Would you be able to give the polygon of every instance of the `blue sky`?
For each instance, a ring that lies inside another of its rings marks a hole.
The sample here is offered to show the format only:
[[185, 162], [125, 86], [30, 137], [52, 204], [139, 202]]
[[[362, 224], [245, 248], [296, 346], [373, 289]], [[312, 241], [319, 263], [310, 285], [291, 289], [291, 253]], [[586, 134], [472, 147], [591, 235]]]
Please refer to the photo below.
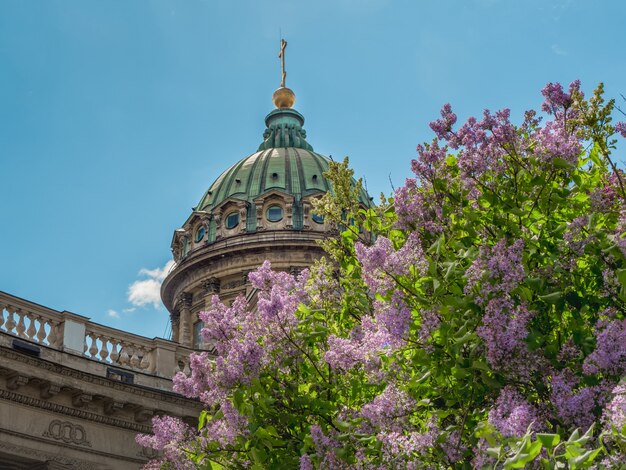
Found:
[[169, 317], [155, 296], [170, 254], [171, 233], [183, 223], [208, 186], [228, 166], [256, 150], [264, 129], [263, 117], [272, 109], [271, 94], [280, 82], [278, 51], [281, 31], [287, 42], [287, 85], [297, 93], [296, 108], [305, 116], [308, 139], [317, 152], [339, 159], [348, 154], [357, 176], [365, 176], [370, 194], [389, 193], [405, 181], [416, 144], [432, 138], [427, 124], [437, 117], [441, 105], [449, 101], [461, 120], [489, 109], [511, 108], [513, 117], [541, 104], [540, 90], [547, 82], [580, 80], [588, 94], [602, 80], [609, 98], [626, 94], [625, 28], [626, 3], [619, 1], [514, 0], [400, 1], [368, 0], [265, 1], [135, 0], [1, 0], [0, 11], [0, 290], [55, 308], [89, 316], [94, 321], [149, 336], [163, 336]]

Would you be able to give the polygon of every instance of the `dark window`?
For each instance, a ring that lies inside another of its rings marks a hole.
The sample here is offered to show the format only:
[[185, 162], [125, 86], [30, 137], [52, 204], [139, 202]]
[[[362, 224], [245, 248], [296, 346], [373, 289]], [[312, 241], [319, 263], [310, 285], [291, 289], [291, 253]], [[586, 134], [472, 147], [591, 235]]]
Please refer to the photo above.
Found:
[[227, 229], [232, 229], [236, 227], [239, 223], [239, 213], [237, 212], [233, 212], [226, 216], [226, 222], [225, 224]]
[[312, 220], [317, 223], [319, 224], [323, 224], [324, 222], [324, 217], [320, 215], [316, 214], [313, 214], [312, 216]]
[[277, 205], [273, 205], [268, 208], [267, 211], [266, 215], [267, 219], [271, 222], [277, 222], [283, 219], [283, 211], [282, 207]]
[[197, 229], [196, 234], [195, 241], [198, 242], [199, 242], [204, 238], [206, 231], [206, 230], [204, 226], [201, 226]]

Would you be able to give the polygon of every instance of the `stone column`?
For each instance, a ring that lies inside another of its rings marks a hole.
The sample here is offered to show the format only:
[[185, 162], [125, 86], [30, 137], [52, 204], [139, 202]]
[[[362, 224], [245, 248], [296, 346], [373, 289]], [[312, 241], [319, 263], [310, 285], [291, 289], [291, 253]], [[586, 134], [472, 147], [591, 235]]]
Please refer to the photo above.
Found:
[[174, 312], [170, 314], [171, 325], [172, 331], [172, 341], [178, 343], [180, 337], [179, 333], [180, 327], [180, 316], [179, 312]]
[[184, 292], [179, 295], [177, 304], [180, 320], [178, 341], [184, 346], [191, 348], [193, 341], [191, 327], [191, 316], [192, 294], [190, 293]]

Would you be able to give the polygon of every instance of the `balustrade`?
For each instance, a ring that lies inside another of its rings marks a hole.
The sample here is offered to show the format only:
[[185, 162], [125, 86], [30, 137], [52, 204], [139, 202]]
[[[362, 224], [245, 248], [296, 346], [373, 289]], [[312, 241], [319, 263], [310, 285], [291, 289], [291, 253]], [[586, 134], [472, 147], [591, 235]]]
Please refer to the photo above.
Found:
[[179, 371], [189, 374], [189, 355], [192, 351], [178, 344], [158, 338], [151, 339], [94, 323], [85, 317], [68, 312], [61, 312], [38, 305], [0, 291], [0, 332], [20, 338], [42, 346], [72, 353], [82, 354], [86, 358], [115, 366], [169, 378]]

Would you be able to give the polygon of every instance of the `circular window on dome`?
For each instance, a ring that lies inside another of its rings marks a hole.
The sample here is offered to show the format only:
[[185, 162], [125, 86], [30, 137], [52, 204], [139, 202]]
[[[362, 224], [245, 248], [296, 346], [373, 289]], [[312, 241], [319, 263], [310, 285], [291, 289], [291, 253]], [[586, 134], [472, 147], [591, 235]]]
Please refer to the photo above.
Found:
[[319, 224], [323, 224], [324, 222], [324, 217], [321, 215], [317, 214], [313, 214], [312, 216], [312, 220], [317, 223]]
[[277, 205], [273, 205], [268, 208], [266, 214], [267, 220], [271, 222], [277, 222], [283, 219], [283, 210], [281, 206]]
[[236, 227], [239, 223], [239, 213], [237, 212], [233, 212], [229, 214], [226, 217], [225, 225], [227, 229], [232, 229]]
[[196, 232], [195, 239], [196, 243], [200, 242], [204, 237], [206, 233], [206, 230], [204, 226], [200, 226], [197, 230]]

